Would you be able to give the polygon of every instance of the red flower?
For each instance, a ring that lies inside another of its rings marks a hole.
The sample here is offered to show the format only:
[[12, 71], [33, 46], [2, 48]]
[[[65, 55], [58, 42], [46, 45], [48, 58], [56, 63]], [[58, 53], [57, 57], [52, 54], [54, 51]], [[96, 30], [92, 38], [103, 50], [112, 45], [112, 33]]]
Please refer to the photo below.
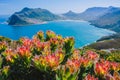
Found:
[[34, 56], [32, 60], [33, 60], [34, 64], [34, 66], [38, 68], [38, 69], [42, 69], [47, 67], [48, 66], [46, 61], [45, 56], [39, 55], [41, 56], [35, 55], [37, 56]]
[[98, 75], [104, 76], [105, 75], [109, 72], [110, 68], [110, 62], [108, 61], [103, 61], [101, 62], [97, 62], [95, 65], [95, 73]]
[[48, 42], [42, 42], [41, 45], [42, 50], [46, 50], [45, 49], [47, 50], [50, 49], [50, 43]]
[[58, 45], [59, 42], [57, 38], [51, 38], [50, 41], [51, 44]]
[[81, 57], [80, 60], [82, 66], [85, 67], [89, 66], [89, 65], [91, 61], [87, 58]]
[[116, 71], [112, 74], [114, 75], [108, 74], [105, 76], [106, 80], [120, 80], [120, 76], [119, 72], [116, 72]]
[[55, 54], [59, 59], [60, 60], [60, 64], [64, 59], [65, 55], [62, 50], [63, 49], [60, 49], [56, 51]]
[[59, 64], [59, 57], [54, 54], [50, 54], [46, 56], [45, 57], [46, 61], [51, 68], [57, 67]]
[[29, 47], [21, 46], [23, 47], [18, 47], [18, 49], [17, 50], [20, 57], [29, 57], [27, 58], [31, 57], [30, 47], [29, 49]]
[[119, 71], [120, 69], [120, 63], [114, 62], [109, 63], [111, 64], [111, 69], [115, 71]]
[[85, 54], [86, 57], [88, 57], [88, 59], [93, 60], [97, 60], [99, 57], [97, 53], [90, 50], [88, 50]]
[[80, 56], [80, 51], [76, 49], [73, 51], [72, 58], [75, 59], [80, 59], [81, 55]]
[[26, 38], [22, 38], [21, 40], [24, 46], [28, 46], [31, 47], [32, 45], [32, 41], [30, 39]]
[[90, 75], [89, 73], [85, 78], [84, 80], [98, 80], [98, 78], [94, 78], [96, 77]]
[[15, 58], [17, 58], [17, 54], [11, 49], [7, 49], [3, 54], [5, 57], [6, 55], [6, 60], [9, 62], [13, 63]]
[[6, 42], [0, 42], [0, 50], [5, 49], [7, 46]]
[[71, 73], [77, 72], [79, 70], [80, 66], [81, 65], [80, 60], [76, 59], [72, 59], [71, 61], [69, 58], [66, 64], [67, 67], [69, 68]]

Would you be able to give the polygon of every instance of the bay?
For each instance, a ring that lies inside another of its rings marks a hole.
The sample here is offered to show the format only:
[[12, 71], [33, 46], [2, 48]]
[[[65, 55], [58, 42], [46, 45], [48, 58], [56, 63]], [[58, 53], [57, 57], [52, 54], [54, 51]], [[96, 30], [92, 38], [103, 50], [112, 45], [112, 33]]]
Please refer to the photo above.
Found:
[[7, 18], [2, 18], [4, 17], [0, 18], [0, 36], [4, 36], [12, 39], [15, 40], [19, 39], [20, 37], [24, 37], [24, 36], [29, 38], [33, 38], [31, 37], [37, 33], [37, 32], [42, 30], [42, 31], [46, 32], [47, 30], [51, 30], [58, 34], [62, 35], [64, 37], [68, 37], [66, 36], [70, 37], [71, 36], [75, 38], [75, 47], [77, 48], [82, 47], [86, 45], [94, 42], [100, 38], [104, 36], [106, 36], [114, 33], [115, 32], [104, 29], [98, 28], [94, 26], [90, 25], [90, 23], [89, 22], [81, 21], [74, 21], [70, 20], [66, 21], [54, 21], [48, 22], [44, 24], [31, 25], [25, 26], [11, 26], [6, 24], [5, 21], [8, 19]]

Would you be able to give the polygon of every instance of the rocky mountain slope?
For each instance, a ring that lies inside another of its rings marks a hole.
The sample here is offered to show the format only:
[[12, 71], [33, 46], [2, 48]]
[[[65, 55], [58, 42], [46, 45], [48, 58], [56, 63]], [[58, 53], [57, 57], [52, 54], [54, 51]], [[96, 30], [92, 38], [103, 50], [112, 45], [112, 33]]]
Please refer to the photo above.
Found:
[[57, 15], [56, 15], [49, 11], [45, 9], [37, 8], [32, 9], [34, 8], [27, 8], [27, 7], [23, 9], [19, 12], [16, 12], [9, 18], [8, 23], [10, 25], [22, 25], [37, 24], [42, 23], [46, 21], [51, 21], [61, 19], [61, 17], [60, 17]]

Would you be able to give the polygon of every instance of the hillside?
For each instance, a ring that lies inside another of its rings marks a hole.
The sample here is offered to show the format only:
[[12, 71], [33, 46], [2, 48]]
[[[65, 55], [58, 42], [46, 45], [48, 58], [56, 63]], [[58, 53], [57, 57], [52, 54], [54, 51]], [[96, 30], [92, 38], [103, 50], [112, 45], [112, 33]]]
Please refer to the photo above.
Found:
[[108, 8], [104, 7], [91, 7], [93, 8], [88, 8], [88, 9], [81, 13], [79, 13], [79, 18], [87, 21], [95, 20], [96, 19], [108, 12]]
[[67, 12], [68, 13], [63, 14], [66, 18], [74, 20], [74, 19], [79, 20], [83, 20], [88, 21], [92, 24], [91, 25], [97, 26], [96, 27], [108, 29], [113, 31], [118, 32], [120, 31], [120, 8], [119, 7], [115, 7], [111, 6], [109, 7], [95, 7], [89, 8], [83, 12], [81, 13], [75, 13], [71, 11]]
[[105, 40], [118, 39], [120, 39], [120, 33], [115, 33], [117, 34], [108, 35], [110, 36], [105, 36], [101, 38], [98, 40], [97, 41], [97, 42]]
[[113, 49], [120, 50], [120, 33], [116, 33], [118, 34], [114, 34], [109, 36], [105, 36], [101, 38], [98, 40], [96, 40], [98, 41], [94, 43], [87, 46], [95, 49]]
[[111, 7], [109, 11], [109, 12], [98, 18], [94, 20], [90, 21], [92, 25], [95, 25], [97, 27], [103, 28], [115, 31], [115, 32], [119, 32], [120, 30], [120, 8]]
[[27, 7], [23, 9], [19, 12], [16, 12], [9, 18], [8, 23], [10, 25], [25, 25], [34, 24], [38, 24], [42, 23], [46, 21], [51, 21], [61, 19], [58, 15], [56, 15], [49, 11], [45, 9], [37, 8], [32, 9], [34, 8], [27, 8]]
[[107, 40], [100, 41], [96, 43], [90, 44], [89, 47], [100, 50], [101, 49], [118, 49], [116, 50], [120, 49], [120, 37], [119, 39], [115, 39]]

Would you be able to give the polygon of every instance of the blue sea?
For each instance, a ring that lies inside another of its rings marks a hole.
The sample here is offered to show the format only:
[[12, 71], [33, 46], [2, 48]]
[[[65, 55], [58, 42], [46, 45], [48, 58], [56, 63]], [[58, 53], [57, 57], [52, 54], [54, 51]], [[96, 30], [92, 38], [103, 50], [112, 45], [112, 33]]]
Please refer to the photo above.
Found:
[[94, 42], [100, 38], [107, 35], [113, 34], [114, 32], [104, 29], [98, 28], [94, 26], [90, 25], [90, 23], [89, 22], [81, 21], [54, 21], [48, 22], [44, 24], [31, 25], [25, 26], [13, 26], [7, 25], [5, 21], [9, 18], [7, 17], [0, 17], [0, 36], [4, 36], [12, 39], [15, 40], [19, 39], [19, 38], [24, 36], [29, 38], [33, 38], [31, 37], [37, 33], [37, 32], [41, 30], [45, 32], [45, 31], [50, 30], [54, 31], [54, 32], [63, 36], [63, 37], [72, 36], [75, 38], [75, 47], [80, 48], [78, 47], [82, 47], [86, 45]]

